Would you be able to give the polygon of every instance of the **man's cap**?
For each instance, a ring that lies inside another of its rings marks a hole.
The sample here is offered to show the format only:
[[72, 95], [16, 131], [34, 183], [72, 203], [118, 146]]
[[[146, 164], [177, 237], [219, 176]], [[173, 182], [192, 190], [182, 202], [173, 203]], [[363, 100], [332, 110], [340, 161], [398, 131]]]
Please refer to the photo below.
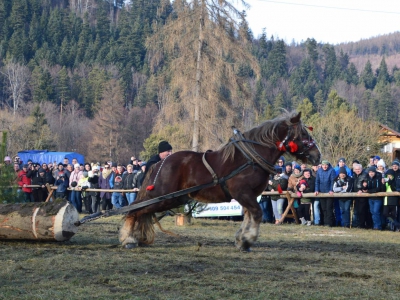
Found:
[[338, 160], [338, 162], [342, 161], [343, 163], [347, 163], [346, 162], [345, 158], [341, 158]]
[[375, 155], [374, 160], [378, 160], [379, 161], [381, 159], [380, 156], [376, 156]]
[[400, 166], [400, 163], [399, 162], [395, 160], [395, 161], [392, 162], [392, 166], [395, 165]]
[[46, 171], [42, 168], [41, 168], [37, 171], [40, 173], [44, 173]]
[[346, 174], [347, 176], [347, 172], [345, 167], [340, 167], [339, 170], [339, 174]]
[[329, 161], [327, 160], [322, 160], [321, 164], [324, 165], [329, 165]]
[[373, 172], [376, 173], [376, 168], [372, 166], [367, 169], [368, 174], [369, 172]]
[[172, 150], [172, 146], [166, 141], [161, 141], [158, 146], [158, 153], [161, 153], [167, 151]]

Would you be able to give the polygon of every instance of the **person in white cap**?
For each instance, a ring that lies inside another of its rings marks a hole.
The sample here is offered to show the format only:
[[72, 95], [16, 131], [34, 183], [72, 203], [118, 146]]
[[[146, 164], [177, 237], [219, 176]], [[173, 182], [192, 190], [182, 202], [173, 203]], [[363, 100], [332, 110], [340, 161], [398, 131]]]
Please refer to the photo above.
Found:
[[7, 165], [11, 165], [11, 158], [8, 156], [7, 155], [4, 159], [4, 163]]

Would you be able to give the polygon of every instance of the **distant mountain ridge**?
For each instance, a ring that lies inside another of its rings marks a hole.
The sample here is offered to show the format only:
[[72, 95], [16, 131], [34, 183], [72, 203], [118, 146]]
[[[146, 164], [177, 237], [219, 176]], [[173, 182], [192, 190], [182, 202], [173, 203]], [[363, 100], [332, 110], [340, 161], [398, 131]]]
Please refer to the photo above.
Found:
[[394, 66], [400, 67], [400, 31], [395, 32], [365, 39], [355, 42], [342, 43], [335, 46], [338, 53], [341, 50], [349, 55], [350, 60], [357, 68], [358, 72], [362, 71], [367, 61], [369, 60], [373, 70], [377, 69], [383, 57], [385, 57], [388, 69], [392, 70]]

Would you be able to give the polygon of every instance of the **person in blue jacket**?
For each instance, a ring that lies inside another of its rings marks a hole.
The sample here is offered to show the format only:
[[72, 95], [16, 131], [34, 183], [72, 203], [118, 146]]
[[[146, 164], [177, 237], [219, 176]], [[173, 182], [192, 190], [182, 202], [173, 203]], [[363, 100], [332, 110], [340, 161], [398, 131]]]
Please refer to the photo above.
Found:
[[[323, 160], [321, 164], [321, 168], [317, 171], [315, 183], [315, 195], [318, 195], [320, 193], [328, 193], [333, 196], [333, 186], [336, 175], [335, 171], [327, 160]], [[323, 215], [324, 220], [323, 225], [332, 227], [334, 224], [333, 206], [334, 202], [334, 198], [321, 198], [319, 199]]]

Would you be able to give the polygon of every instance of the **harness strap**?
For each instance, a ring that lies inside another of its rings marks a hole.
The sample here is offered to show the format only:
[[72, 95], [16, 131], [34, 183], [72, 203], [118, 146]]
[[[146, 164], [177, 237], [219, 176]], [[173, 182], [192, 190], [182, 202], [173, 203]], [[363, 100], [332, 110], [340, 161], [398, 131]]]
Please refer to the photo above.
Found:
[[213, 152], [210, 150], [208, 150], [203, 154], [202, 159], [203, 163], [208, 170], [211, 174], [213, 179], [214, 185], [218, 185], [218, 183], [219, 183], [224, 193], [226, 198], [228, 199], [232, 199], [232, 197], [229, 191], [225, 181], [219, 182], [218, 177], [212, 168], [208, 163], [205, 157], [206, 155], [206, 153]]
[[205, 154], [212, 151], [210, 150], [208, 150], [203, 154], [202, 159], [203, 163], [208, 170], [211, 174], [213, 179], [214, 185], [217, 185], [218, 183], [218, 177], [212, 168], [208, 163], [205, 156], [207, 155]]

